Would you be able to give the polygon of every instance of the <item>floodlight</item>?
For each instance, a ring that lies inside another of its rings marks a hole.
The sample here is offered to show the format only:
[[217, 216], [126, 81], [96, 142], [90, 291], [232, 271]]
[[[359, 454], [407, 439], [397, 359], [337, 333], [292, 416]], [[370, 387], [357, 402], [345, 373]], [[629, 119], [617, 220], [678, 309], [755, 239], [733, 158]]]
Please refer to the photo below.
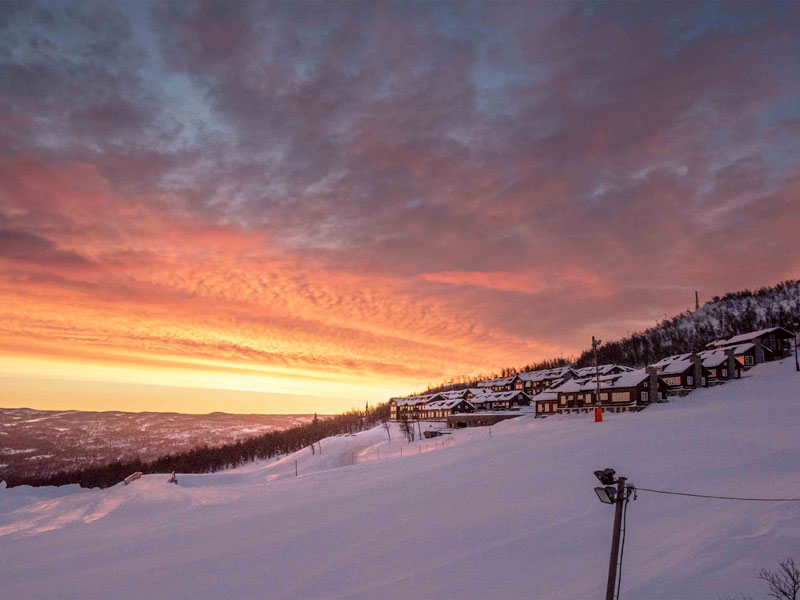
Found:
[[615, 476], [615, 470], [611, 468], [606, 468], [606, 469], [594, 472], [594, 474], [600, 482], [604, 485], [610, 485], [616, 483]]
[[605, 487], [599, 487], [593, 488], [599, 499], [602, 503], [609, 504], [614, 504], [616, 499], [616, 489], [610, 485]]

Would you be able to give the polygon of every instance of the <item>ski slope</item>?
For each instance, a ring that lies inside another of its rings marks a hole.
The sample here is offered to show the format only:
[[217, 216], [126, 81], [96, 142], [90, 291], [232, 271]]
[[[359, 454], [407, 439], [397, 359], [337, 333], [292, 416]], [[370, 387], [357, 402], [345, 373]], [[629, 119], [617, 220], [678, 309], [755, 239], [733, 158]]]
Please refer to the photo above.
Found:
[[[438, 439], [406, 444], [394, 429], [390, 443], [383, 428], [322, 440], [322, 455], [307, 449], [284, 458], [210, 475], [178, 475], [179, 486], [166, 484], [167, 475], [155, 475], [102, 491], [74, 487], [0, 489], [0, 580], [4, 599], [138, 598], [159, 599], [473, 598], [580, 599], [603, 598], [614, 508], [597, 502], [593, 470], [611, 466], [641, 487], [735, 496], [800, 497], [800, 378], [791, 359], [752, 368], [744, 378], [632, 414], [609, 415], [598, 425], [585, 415], [513, 419], [492, 427], [456, 431], [446, 444]], [[621, 599], [714, 599], [740, 595], [767, 598], [757, 572], [791, 555], [800, 560], [800, 503], [756, 503], [676, 497], [642, 492], [629, 507]]]

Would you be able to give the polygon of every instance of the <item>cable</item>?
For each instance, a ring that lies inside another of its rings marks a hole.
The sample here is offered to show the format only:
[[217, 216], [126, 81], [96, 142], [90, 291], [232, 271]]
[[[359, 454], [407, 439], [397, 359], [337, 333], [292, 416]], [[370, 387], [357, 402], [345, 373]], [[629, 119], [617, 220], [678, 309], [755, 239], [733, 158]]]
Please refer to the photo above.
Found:
[[691, 497], [717, 499], [743, 501], [779, 502], [800, 502], [800, 498], [768, 498], [746, 497], [737, 497], [710, 495], [689, 493], [652, 489], [637, 487], [638, 491]]

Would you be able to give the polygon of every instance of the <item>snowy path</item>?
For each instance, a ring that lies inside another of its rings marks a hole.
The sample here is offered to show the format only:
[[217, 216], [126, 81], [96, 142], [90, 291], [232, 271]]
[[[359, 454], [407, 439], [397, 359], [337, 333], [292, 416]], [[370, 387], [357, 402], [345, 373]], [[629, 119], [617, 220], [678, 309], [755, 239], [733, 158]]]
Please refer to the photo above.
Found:
[[[594, 497], [592, 470], [611, 465], [640, 486], [732, 495], [757, 493], [800, 497], [800, 435], [800, 379], [788, 361], [756, 367], [748, 378], [628, 415], [611, 415], [600, 425], [585, 417], [519, 418], [491, 427], [457, 431], [448, 445], [428, 440], [409, 445], [377, 428], [360, 434], [322, 440], [323, 454], [305, 450], [281, 459], [211, 475], [179, 475], [180, 486], [166, 484], [166, 476], [147, 476], [133, 484], [104, 490], [0, 489], [0, 575], [4, 598], [98, 598], [292, 598], [509, 598], [573, 599], [602, 597], [613, 512]], [[744, 594], [757, 599], [765, 597], [756, 573], [791, 555], [800, 558], [800, 504], [763, 504], [681, 498], [641, 493], [630, 507], [622, 596], [628, 600], [715, 598]]]

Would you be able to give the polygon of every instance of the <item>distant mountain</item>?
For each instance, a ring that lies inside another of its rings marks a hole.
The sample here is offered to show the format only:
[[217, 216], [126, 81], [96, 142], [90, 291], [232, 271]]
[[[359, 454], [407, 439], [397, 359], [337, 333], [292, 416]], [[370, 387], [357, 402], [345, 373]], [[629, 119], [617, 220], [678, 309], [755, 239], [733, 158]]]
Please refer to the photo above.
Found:
[[217, 446], [269, 432], [288, 428], [310, 422], [314, 415], [238, 415], [217, 412], [205, 415], [144, 412], [140, 413], [71, 411], [43, 411], [24, 408], [0, 408], [0, 480], [10, 476], [44, 476], [60, 471], [80, 469], [90, 466], [107, 464], [114, 461], [135, 459], [150, 460], [169, 454], [184, 451], [204, 445]]
[[[612, 363], [633, 366], [644, 366], [671, 355], [701, 350], [710, 342], [747, 332], [778, 326], [794, 331], [800, 321], [800, 280], [791, 280], [753, 291], [745, 290], [714, 298], [695, 311], [688, 311], [662, 322], [657, 326], [616, 341], [603, 344], [598, 350], [598, 359], [601, 364]], [[576, 365], [581, 367], [593, 364], [592, 350], [588, 349], [577, 358]]]

